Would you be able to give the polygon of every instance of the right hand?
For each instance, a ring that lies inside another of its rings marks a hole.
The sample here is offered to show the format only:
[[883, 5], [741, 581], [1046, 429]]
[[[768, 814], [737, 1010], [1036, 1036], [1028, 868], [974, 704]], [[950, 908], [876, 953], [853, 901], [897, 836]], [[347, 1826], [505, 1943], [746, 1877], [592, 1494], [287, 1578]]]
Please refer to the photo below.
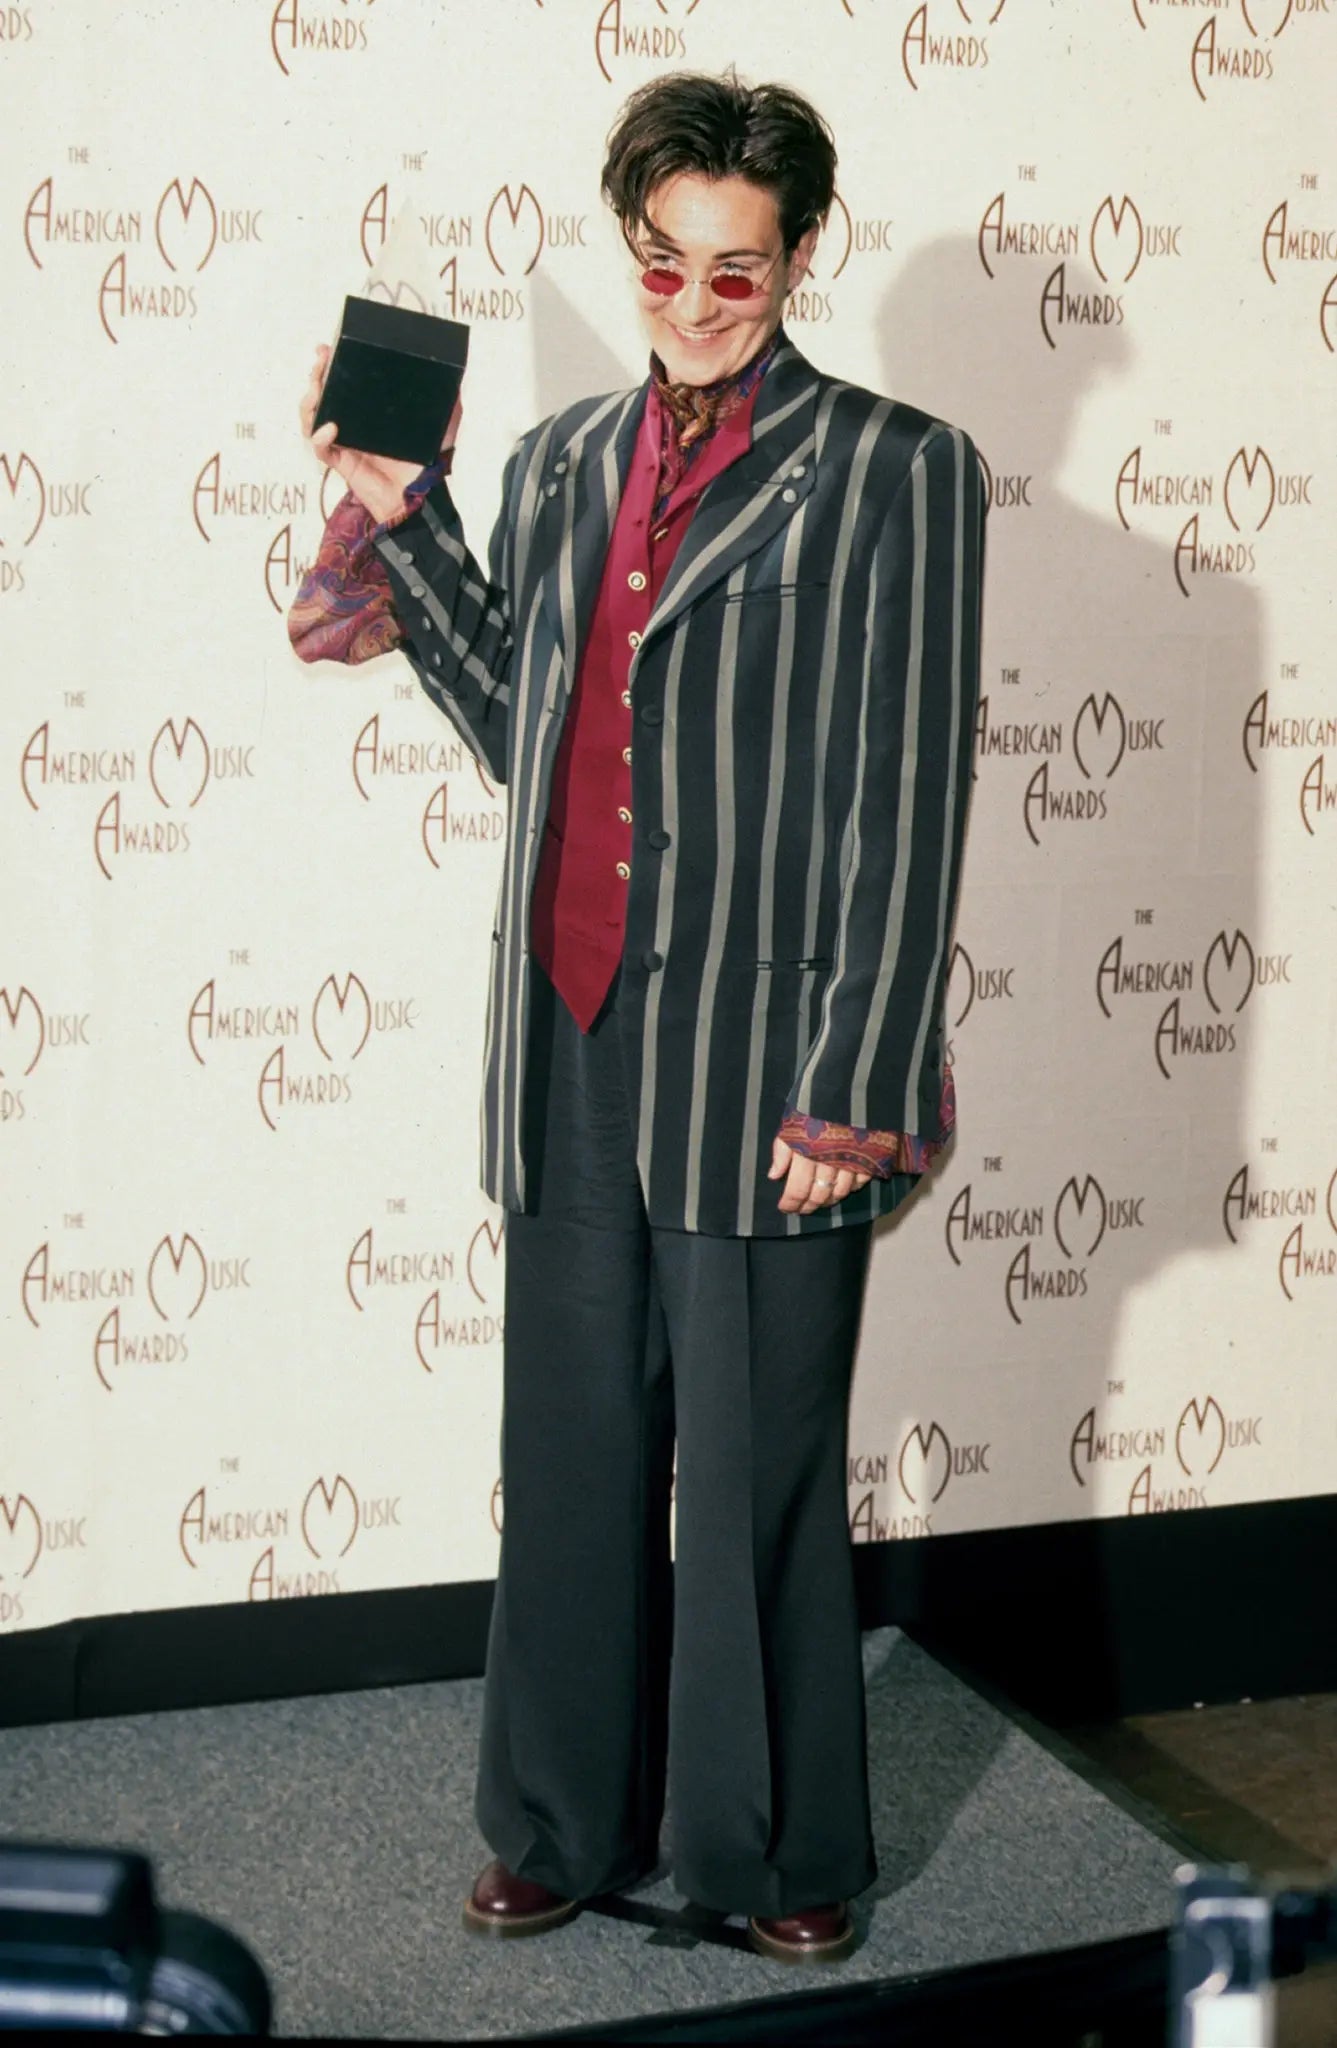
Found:
[[[421, 473], [421, 465], [384, 457], [342, 446], [337, 440], [338, 424], [335, 420], [312, 431], [332, 352], [328, 345], [317, 345], [315, 361], [298, 411], [303, 431], [318, 461], [334, 468], [376, 521], [382, 521], [402, 509], [404, 487]], [[457, 399], [440, 446], [443, 452], [455, 444], [462, 415], [462, 394]]]

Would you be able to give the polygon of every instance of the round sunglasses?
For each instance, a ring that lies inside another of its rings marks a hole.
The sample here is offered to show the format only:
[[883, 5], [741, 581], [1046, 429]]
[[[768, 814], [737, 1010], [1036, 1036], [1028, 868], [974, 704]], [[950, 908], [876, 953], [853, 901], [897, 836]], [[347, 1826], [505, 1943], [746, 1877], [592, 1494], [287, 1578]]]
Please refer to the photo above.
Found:
[[689, 283], [706, 282], [715, 296], [727, 301], [740, 302], [760, 296], [764, 293], [767, 280], [783, 252], [777, 254], [759, 280], [724, 268], [715, 270], [704, 280], [693, 279], [663, 261], [652, 263], [640, 271], [640, 281], [645, 289], [664, 298], [675, 296]]

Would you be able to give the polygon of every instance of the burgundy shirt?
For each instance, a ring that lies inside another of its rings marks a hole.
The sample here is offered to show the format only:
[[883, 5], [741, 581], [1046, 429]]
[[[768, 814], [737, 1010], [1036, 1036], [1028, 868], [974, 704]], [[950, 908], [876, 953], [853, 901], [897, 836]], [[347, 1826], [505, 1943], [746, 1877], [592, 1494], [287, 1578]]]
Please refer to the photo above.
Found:
[[[633, 846], [630, 664], [703, 488], [749, 448], [758, 380], [741, 404], [715, 427], [656, 516], [664, 426], [663, 407], [652, 382], [619, 506], [557, 753], [531, 911], [531, 945], [583, 1032], [588, 1031], [605, 998], [621, 957]], [[638, 858], [657, 859], [669, 839], [660, 831], [641, 840]]]

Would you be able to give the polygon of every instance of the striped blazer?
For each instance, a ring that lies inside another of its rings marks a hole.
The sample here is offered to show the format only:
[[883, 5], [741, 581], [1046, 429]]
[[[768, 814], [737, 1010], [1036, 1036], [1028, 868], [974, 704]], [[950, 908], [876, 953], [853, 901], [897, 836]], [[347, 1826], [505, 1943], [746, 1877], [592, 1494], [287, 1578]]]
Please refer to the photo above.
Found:
[[[631, 663], [633, 835], [620, 998], [641, 1185], [652, 1224], [722, 1235], [799, 1235], [865, 1220], [904, 1196], [905, 1179], [878, 1180], [809, 1216], [778, 1211], [782, 1182], [765, 1178], [784, 1107], [843, 1122], [938, 1137], [946, 975], [963, 849], [978, 681], [985, 506], [980, 458], [963, 430], [816, 369], [783, 331], [755, 403], [752, 447], [704, 489]], [[481, 1113], [482, 1186], [501, 1207], [526, 1208], [525, 1098], [530, 986], [529, 910], [560, 730], [648, 392], [640, 387], [576, 403], [527, 432], [508, 456], [486, 572], [469, 550], [447, 483], [437, 483], [418, 511], [378, 538], [415, 674], [509, 796], [504, 862], [494, 920]]]

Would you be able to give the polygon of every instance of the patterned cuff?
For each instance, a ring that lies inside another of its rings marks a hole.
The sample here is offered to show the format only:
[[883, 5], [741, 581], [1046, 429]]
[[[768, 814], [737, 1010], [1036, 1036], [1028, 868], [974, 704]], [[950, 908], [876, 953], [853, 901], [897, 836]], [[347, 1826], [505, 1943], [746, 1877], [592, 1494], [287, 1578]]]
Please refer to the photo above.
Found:
[[955, 1091], [951, 1065], [944, 1063], [937, 1138], [836, 1122], [806, 1115], [787, 1104], [778, 1134], [792, 1150], [813, 1160], [886, 1179], [894, 1173], [923, 1174], [931, 1160], [944, 1149], [955, 1128]]
[[293, 650], [305, 661], [329, 660], [356, 665], [399, 646], [405, 636], [394, 608], [392, 589], [388, 574], [372, 543], [373, 523], [367, 509], [350, 491], [339, 501], [328, 519], [316, 557], [302, 580], [286, 619]]

